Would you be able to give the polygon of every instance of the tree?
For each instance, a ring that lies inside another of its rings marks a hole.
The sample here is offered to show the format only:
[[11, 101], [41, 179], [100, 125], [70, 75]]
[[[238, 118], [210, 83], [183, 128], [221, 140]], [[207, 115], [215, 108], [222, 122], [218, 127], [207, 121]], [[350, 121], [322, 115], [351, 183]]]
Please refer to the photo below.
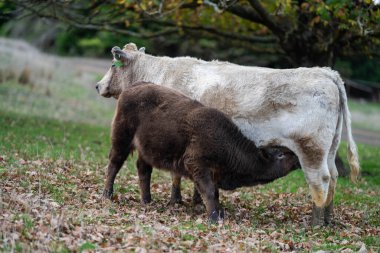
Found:
[[18, 7], [13, 12], [20, 14], [17, 18], [33, 15], [60, 21], [79, 28], [111, 31], [122, 34], [143, 38], [151, 38], [183, 34], [190, 34], [198, 38], [223, 39], [223, 43], [228, 43], [234, 46], [238, 45], [253, 53], [275, 54], [284, 56], [293, 67], [302, 66], [333, 66], [337, 58], [343, 56], [362, 55], [377, 56], [380, 42], [380, 6], [371, 0], [272, 0], [267, 1], [247, 0], [242, 1], [232, 0], [192, 0], [188, 1], [166, 0], [134, 0], [102, 1], [97, 0], [61, 1], [32, 1], [16, 0], [11, 2]]

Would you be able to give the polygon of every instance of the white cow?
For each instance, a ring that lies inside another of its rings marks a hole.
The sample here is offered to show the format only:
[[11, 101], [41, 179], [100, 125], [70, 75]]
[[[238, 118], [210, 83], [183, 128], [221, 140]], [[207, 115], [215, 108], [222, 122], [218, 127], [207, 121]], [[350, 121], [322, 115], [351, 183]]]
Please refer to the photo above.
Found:
[[325, 67], [286, 69], [276, 69], [242, 66], [225, 62], [212, 61], [208, 62], [188, 57], [156, 57], [137, 50], [135, 43], [126, 44], [123, 50], [117, 47], [112, 48], [115, 63], [96, 86], [101, 96], [118, 98], [121, 91], [137, 81], [152, 82], [176, 89], [208, 106], [218, 109], [229, 115], [245, 135], [252, 140], [259, 146], [285, 146], [297, 155], [309, 186], [314, 204], [312, 225], [327, 223], [330, 221], [333, 207], [333, 200], [338, 173], [335, 164], [335, 157], [340, 142], [343, 122], [346, 126], [348, 137], [348, 158], [351, 169], [351, 180], [355, 181], [359, 172], [359, 165], [357, 149], [352, 136], [350, 114], [347, 103], [347, 97], [342, 80], [337, 72]]

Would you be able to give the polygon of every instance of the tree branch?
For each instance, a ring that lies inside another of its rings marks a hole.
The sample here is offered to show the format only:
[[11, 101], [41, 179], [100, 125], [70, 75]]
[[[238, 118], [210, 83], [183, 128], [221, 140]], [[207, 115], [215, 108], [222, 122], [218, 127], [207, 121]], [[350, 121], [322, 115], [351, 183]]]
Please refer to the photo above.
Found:
[[254, 23], [264, 24], [264, 23], [261, 17], [253, 10], [251, 10], [246, 7], [238, 5], [229, 5], [225, 10], [233, 14], [249, 21], [256, 22]]
[[228, 32], [221, 31], [211, 27], [203, 26], [180, 25], [170, 21], [163, 21], [152, 19], [148, 20], [162, 26], [173, 27], [178, 27], [184, 30], [201, 31], [202, 31], [225, 38], [229, 38], [230, 39], [243, 41], [251, 43], [276, 43], [277, 39], [273, 36], [265, 36], [267, 37], [259, 36], [247, 36], [240, 34]]
[[249, 0], [249, 2], [252, 7], [258, 14], [262, 21], [262, 25], [263, 24], [269, 28], [272, 32], [279, 36], [283, 34], [284, 32], [276, 22], [272, 19], [270, 15], [264, 8], [257, 0]]

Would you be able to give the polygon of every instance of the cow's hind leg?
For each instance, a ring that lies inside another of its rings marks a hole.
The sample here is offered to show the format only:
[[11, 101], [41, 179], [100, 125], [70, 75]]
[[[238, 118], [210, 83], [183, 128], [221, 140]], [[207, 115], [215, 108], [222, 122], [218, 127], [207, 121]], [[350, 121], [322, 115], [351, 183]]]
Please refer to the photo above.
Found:
[[326, 225], [331, 223], [332, 220], [333, 212], [335, 189], [338, 177], [338, 171], [336, 165], [335, 159], [340, 142], [342, 129], [342, 115], [340, 115], [338, 121], [337, 127], [332, 143], [328, 156], [328, 166], [331, 177], [329, 186], [329, 190], [328, 194], [324, 211], [324, 221]]
[[137, 161], [137, 166], [138, 172], [139, 182], [141, 197], [141, 202], [142, 204], [146, 204], [151, 202], [151, 196], [150, 185], [152, 169], [151, 165], [150, 165], [144, 161], [140, 156]]
[[[320, 225], [324, 225], [324, 215], [325, 205], [329, 191], [330, 179], [331, 177], [328, 164], [328, 153], [330, 146], [325, 142], [321, 142], [316, 138], [312, 136], [307, 137], [301, 137], [295, 138], [296, 153], [299, 159], [300, 163], [305, 175], [305, 177], [310, 189], [313, 201], [312, 222], [312, 226]], [[327, 139], [327, 136], [325, 136], [322, 140]]]

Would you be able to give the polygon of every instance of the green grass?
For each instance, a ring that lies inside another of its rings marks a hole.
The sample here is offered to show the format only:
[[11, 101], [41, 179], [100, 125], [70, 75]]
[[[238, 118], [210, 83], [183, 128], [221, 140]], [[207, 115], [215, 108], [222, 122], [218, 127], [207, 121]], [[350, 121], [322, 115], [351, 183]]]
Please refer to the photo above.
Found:
[[374, 113], [378, 114], [380, 111], [380, 105], [379, 103], [367, 102], [361, 102], [353, 100], [349, 100], [348, 104], [351, 111], [358, 111], [369, 114]]
[[354, 114], [354, 117], [352, 117], [352, 126], [356, 128], [361, 129], [367, 130], [380, 133], [380, 103], [362, 102], [361, 102], [353, 100], [350, 101], [349, 102], [349, 107], [352, 114]]
[[42, 159], [50, 159], [99, 160], [106, 157], [110, 142], [109, 137], [109, 127], [91, 125], [86, 124], [60, 121], [38, 117], [18, 115], [18, 114], [0, 111], [0, 126], [1, 124], [0, 138], [1, 142], [0, 147], [0, 154], [6, 155], [10, 157], [18, 157], [26, 159], [33, 159], [37, 158]]
[[113, 115], [114, 101], [110, 99], [101, 98], [94, 89], [71, 83], [63, 78], [61, 81], [52, 81], [50, 86], [39, 86], [23, 85], [11, 80], [4, 83], [0, 84], [0, 108], [4, 111], [20, 115], [56, 119], [60, 121], [71, 121], [83, 123], [87, 123], [101, 125], [109, 125]]

